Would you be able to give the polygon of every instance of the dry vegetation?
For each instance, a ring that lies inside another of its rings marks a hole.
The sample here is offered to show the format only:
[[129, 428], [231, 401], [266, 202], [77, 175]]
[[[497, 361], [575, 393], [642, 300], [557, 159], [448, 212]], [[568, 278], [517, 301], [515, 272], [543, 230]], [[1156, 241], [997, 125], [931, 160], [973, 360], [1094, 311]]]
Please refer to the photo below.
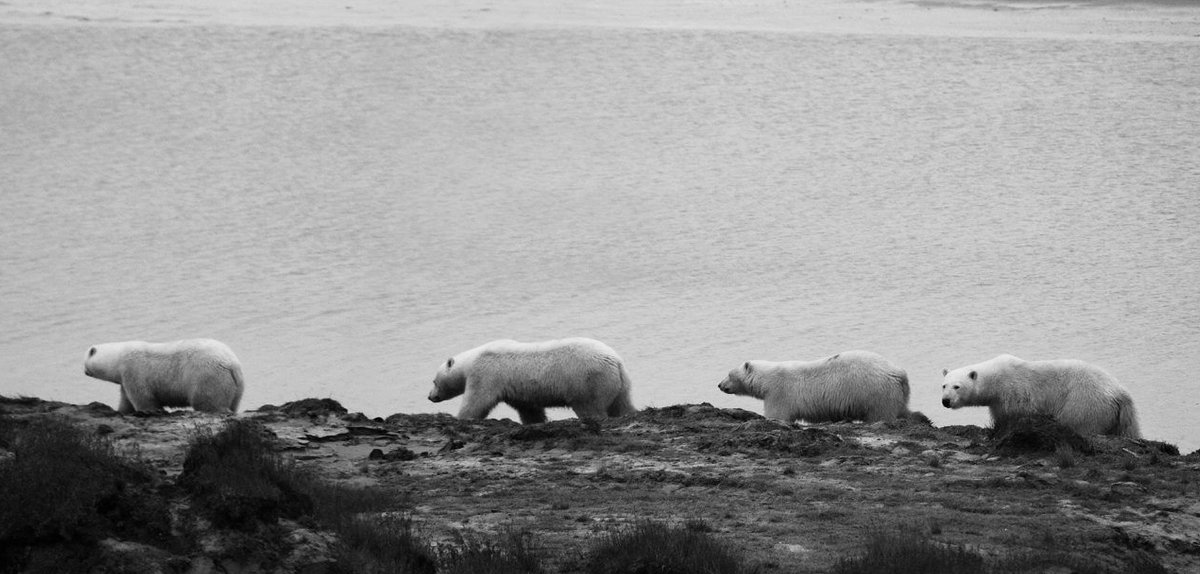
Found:
[[934, 428], [920, 423], [785, 425], [742, 410], [690, 405], [645, 410], [635, 416], [596, 423], [568, 420], [524, 427], [510, 421], [459, 421], [445, 415], [395, 415], [383, 421], [348, 413], [333, 401], [304, 400], [227, 419], [194, 413], [122, 418], [103, 405], [80, 406], [12, 399], [0, 402], [0, 552], [3, 571], [445, 572], [1115, 572], [1182, 572], [1200, 569], [1200, 454], [1181, 456], [1163, 442], [1077, 437], [1045, 420], [1017, 421], [995, 431], [973, 427]]

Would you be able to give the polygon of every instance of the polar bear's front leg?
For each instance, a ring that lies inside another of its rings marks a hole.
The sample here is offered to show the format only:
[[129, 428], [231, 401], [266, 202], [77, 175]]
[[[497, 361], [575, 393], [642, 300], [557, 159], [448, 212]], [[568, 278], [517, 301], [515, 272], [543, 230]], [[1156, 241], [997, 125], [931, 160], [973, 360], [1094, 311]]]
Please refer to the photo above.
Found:
[[118, 412], [122, 414], [130, 414], [136, 411], [128, 397], [123, 386], [121, 386], [119, 393], [119, 401]]
[[479, 397], [477, 393], [468, 392], [464, 397], [463, 402], [458, 415], [458, 419], [471, 420], [485, 419], [488, 415], [499, 402], [494, 399], [488, 400]]
[[779, 420], [785, 422], [791, 422], [792, 414], [789, 409], [783, 406], [774, 401], [768, 400], [764, 404], [764, 416], [769, 419]]
[[156, 395], [155, 387], [156, 381], [142, 377], [131, 377], [127, 376], [122, 378], [122, 397], [127, 400], [130, 406], [130, 412], [152, 413], [161, 414], [164, 410]]

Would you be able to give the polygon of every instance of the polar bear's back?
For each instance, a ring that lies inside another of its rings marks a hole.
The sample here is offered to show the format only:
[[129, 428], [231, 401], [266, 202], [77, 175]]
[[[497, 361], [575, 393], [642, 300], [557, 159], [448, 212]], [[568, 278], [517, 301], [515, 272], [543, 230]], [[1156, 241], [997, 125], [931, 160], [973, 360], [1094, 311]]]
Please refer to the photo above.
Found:
[[130, 350], [131, 353], [138, 353], [149, 358], [181, 363], [212, 364], [228, 366], [239, 364], [238, 359], [232, 350], [225, 344], [214, 339], [198, 338], [159, 343], [145, 343], [140, 347], [135, 347]]
[[782, 391], [774, 397], [767, 397], [768, 403], [774, 401], [783, 405], [780, 410], [793, 412], [797, 417], [812, 422], [836, 420], [887, 420], [906, 415], [910, 391], [906, 372], [878, 354], [869, 351], [853, 350], [814, 361], [794, 361], [778, 363], [775, 375], [778, 379], [774, 386]]
[[865, 379], [873, 381], [883, 381], [887, 379], [903, 378], [905, 382], [904, 386], [907, 390], [907, 376], [904, 370], [889, 361], [880, 355], [869, 351], [853, 350], [840, 353], [820, 361], [817, 364], [821, 371], [840, 377]]
[[1078, 359], [1057, 359], [1053, 360], [1027, 361], [1025, 366], [1039, 374], [1039, 378], [1045, 383], [1064, 387], [1074, 392], [1091, 390], [1093, 392], [1116, 393], [1123, 392], [1124, 388], [1113, 375], [1093, 364]]
[[867, 351], [847, 351], [822, 362], [822, 376], [818, 378], [826, 384], [837, 386], [839, 392], [851, 394], [857, 400], [874, 406], [897, 404], [906, 407], [910, 394], [909, 380], [905, 371], [878, 354]]
[[1028, 361], [1025, 366], [1034, 373], [1033, 383], [1042, 387], [1041, 400], [1038, 411], [1051, 414], [1065, 424], [1084, 434], [1109, 434], [1121, 436], [1140, 437], [1140, 431], [1132, 398], [1127, 389], [1112, 375], [1100, 367], [1081, 360], [1069, 359]]
[[128, 395], [148, 398], [161, 407], [180, 407], [189, 406], [202, 411], [236, 411], [244, 388], [242, 370], [239, 360], [227, 345], [212, 339], [188, 339], [164, 343], [130, 342], [119, 344], [123, 346], [119, 363], [121, 382]]
[[581, 373], [615, 373], [621, 368], [621, 359], [610, 347], [596, 340], [585, 338], [569, 338], [549, 341], [526, 343], [509, 340], [495, 341], [477, 349], [473, 360], [473, 370], [490, 373], [493, 377], [532, 380], [547, 382], [578, 378]]
[[1030, 414], [1043, 414], [1051, 416], [1082, 435], [1105, 434], [1140, 438], [1137, 414], [1130, 394], [1115, 377], [1099, 367], [1081, 360], [1063, 359], [1027, 361], [1011, 355], [1000, 355], [990, 360], [949, 371], [946, 375], [942, 403], [951, 408], [963, 406], [988, 406], [994, 423], [1016, 416]]
[[159, 343], [144, 343], [131, 345], [125, 352], [123, 364], [126, 368], [141, 370], [145, 375], [174, 380], [189, 380], [204, 373], [225, 371], [236, 369], [240, 371], [240, 362], [231, 349], [223, 343], [212, 339], [187, 339], [178, 341]]
[[505, 402], [517, 410], [524, 424], [545, 422], [545, 407], [570, 407], [582, 418], [601, 418], [626, 415], [636, 411], [630, 400], [630, 380], [619, 356], [605, 344], [585, 337], [531, 343], [521, 343], [509, 340], [495, 341], [456, 355], [438, 372], [430, 398], [436, 402], [462, 393], [465, 397], [458, 418], [469, 419], [484, 418], [497, 403]]
[[879, 387], [888, 389], [895, 388], [901, 389], [907, 399], [909, 390], [906, 372], [880, 355], [869, 351], [852, 350], [814, 361], [791, 361], [779, 363], [794, 381], [801, 386], [812, 388], [831, 386], [862, 388], [871, 391], [877, 391]]

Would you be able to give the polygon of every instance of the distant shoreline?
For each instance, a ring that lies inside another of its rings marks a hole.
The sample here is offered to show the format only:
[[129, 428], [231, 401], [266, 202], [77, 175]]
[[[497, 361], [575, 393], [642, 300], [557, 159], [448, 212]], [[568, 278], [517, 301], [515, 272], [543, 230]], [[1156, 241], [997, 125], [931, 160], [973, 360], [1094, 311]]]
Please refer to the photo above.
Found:
[[1200, 42], [1200, 4], [1187, 0], [918, 0], [914, 2], [813, 0], [798, 4], [778, 0], [749, 6], [723, 4], [715, 1], [652, 0], [644, 3], [632, 0], [598, 1], [553, 4], [532, 0], [517, 0], [496, 7], [485, 0], [470, 0], [454, 3], [432, 0], [397, 3], [378, 0], [332, 4], [311, 0], [268, 0], [251, 4], [196, 5], [185, 0], [169, 0], [151, 5], [131, 2], [14, 0], [0, 7], [0, 25], [157, 27], [223, 25], [261, 27], [345, 27], [356, 28], [409, 27], [447, 29], [548, 29], [607, 28], [716, 30], [846, 34], [1147, 40]]

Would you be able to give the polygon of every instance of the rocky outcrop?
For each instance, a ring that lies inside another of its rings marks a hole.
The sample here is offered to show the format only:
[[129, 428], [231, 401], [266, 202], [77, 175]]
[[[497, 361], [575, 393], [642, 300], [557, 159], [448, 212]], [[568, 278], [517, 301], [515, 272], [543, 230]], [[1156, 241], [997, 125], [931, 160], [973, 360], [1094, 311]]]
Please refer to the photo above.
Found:
[[[405, 515], [419, 536], [433, 545], [449, 544], [467, 534], [491, 534], [516, 529], [530, 533], [554, 571], [574, 571], [579, 546], [605, 530], [649, 519], [705, 524], [714, 536], [745, 551], [754, 561], [776, 572], [820, 572], [861, 549], [863, 532], [882, 529], [911, 531], [998, 557], [1042, 553], [1089, 558], [1114, 568], [1148, 552], [1170, 571], [1200, 570], [1200, 453], [1180, 457], [1169, 445], [1143, 440], [1062, 436], [1035, 424], [994, 440], [989, 430], [970, 427], [935, 428], [918, 422], [806, 425], [780, 423], [743, 410], [692, 404], [645, 410], [633, 416], [596, 422], [571, 419], [524, 426], [508, 420], [460, 421], [448, 415], [404, 414], [373, 420], [332, 404], [311, 400], [239, 414], [268, 429], [281, 456], [330, 484], [381, 489], [407, 499]], [[246, 554], [247, 539], [223, 535], [190, 506], [190, 497], [174, 486], [183, 469], [187, 445], [200, 429], [220, 429], [230, 419], [186, 411], [155, 417], [116, 415], [104, 406], [9, 400], [0, 405], [7, 426], [51, 416], [71, 422], [153, 469], [159, 490], [170, 503], [173, 533], [197, 542], [184, 548], [110, 536], [97, 543], [113, 564], [143, 559], [139, 570], [173, 572], [323, 572], [336, 567], [338, 536], [316, 525], [286, 518], [271, 523], [271, 553]], [[0, 444], [0, 466], [12, 448]]]

